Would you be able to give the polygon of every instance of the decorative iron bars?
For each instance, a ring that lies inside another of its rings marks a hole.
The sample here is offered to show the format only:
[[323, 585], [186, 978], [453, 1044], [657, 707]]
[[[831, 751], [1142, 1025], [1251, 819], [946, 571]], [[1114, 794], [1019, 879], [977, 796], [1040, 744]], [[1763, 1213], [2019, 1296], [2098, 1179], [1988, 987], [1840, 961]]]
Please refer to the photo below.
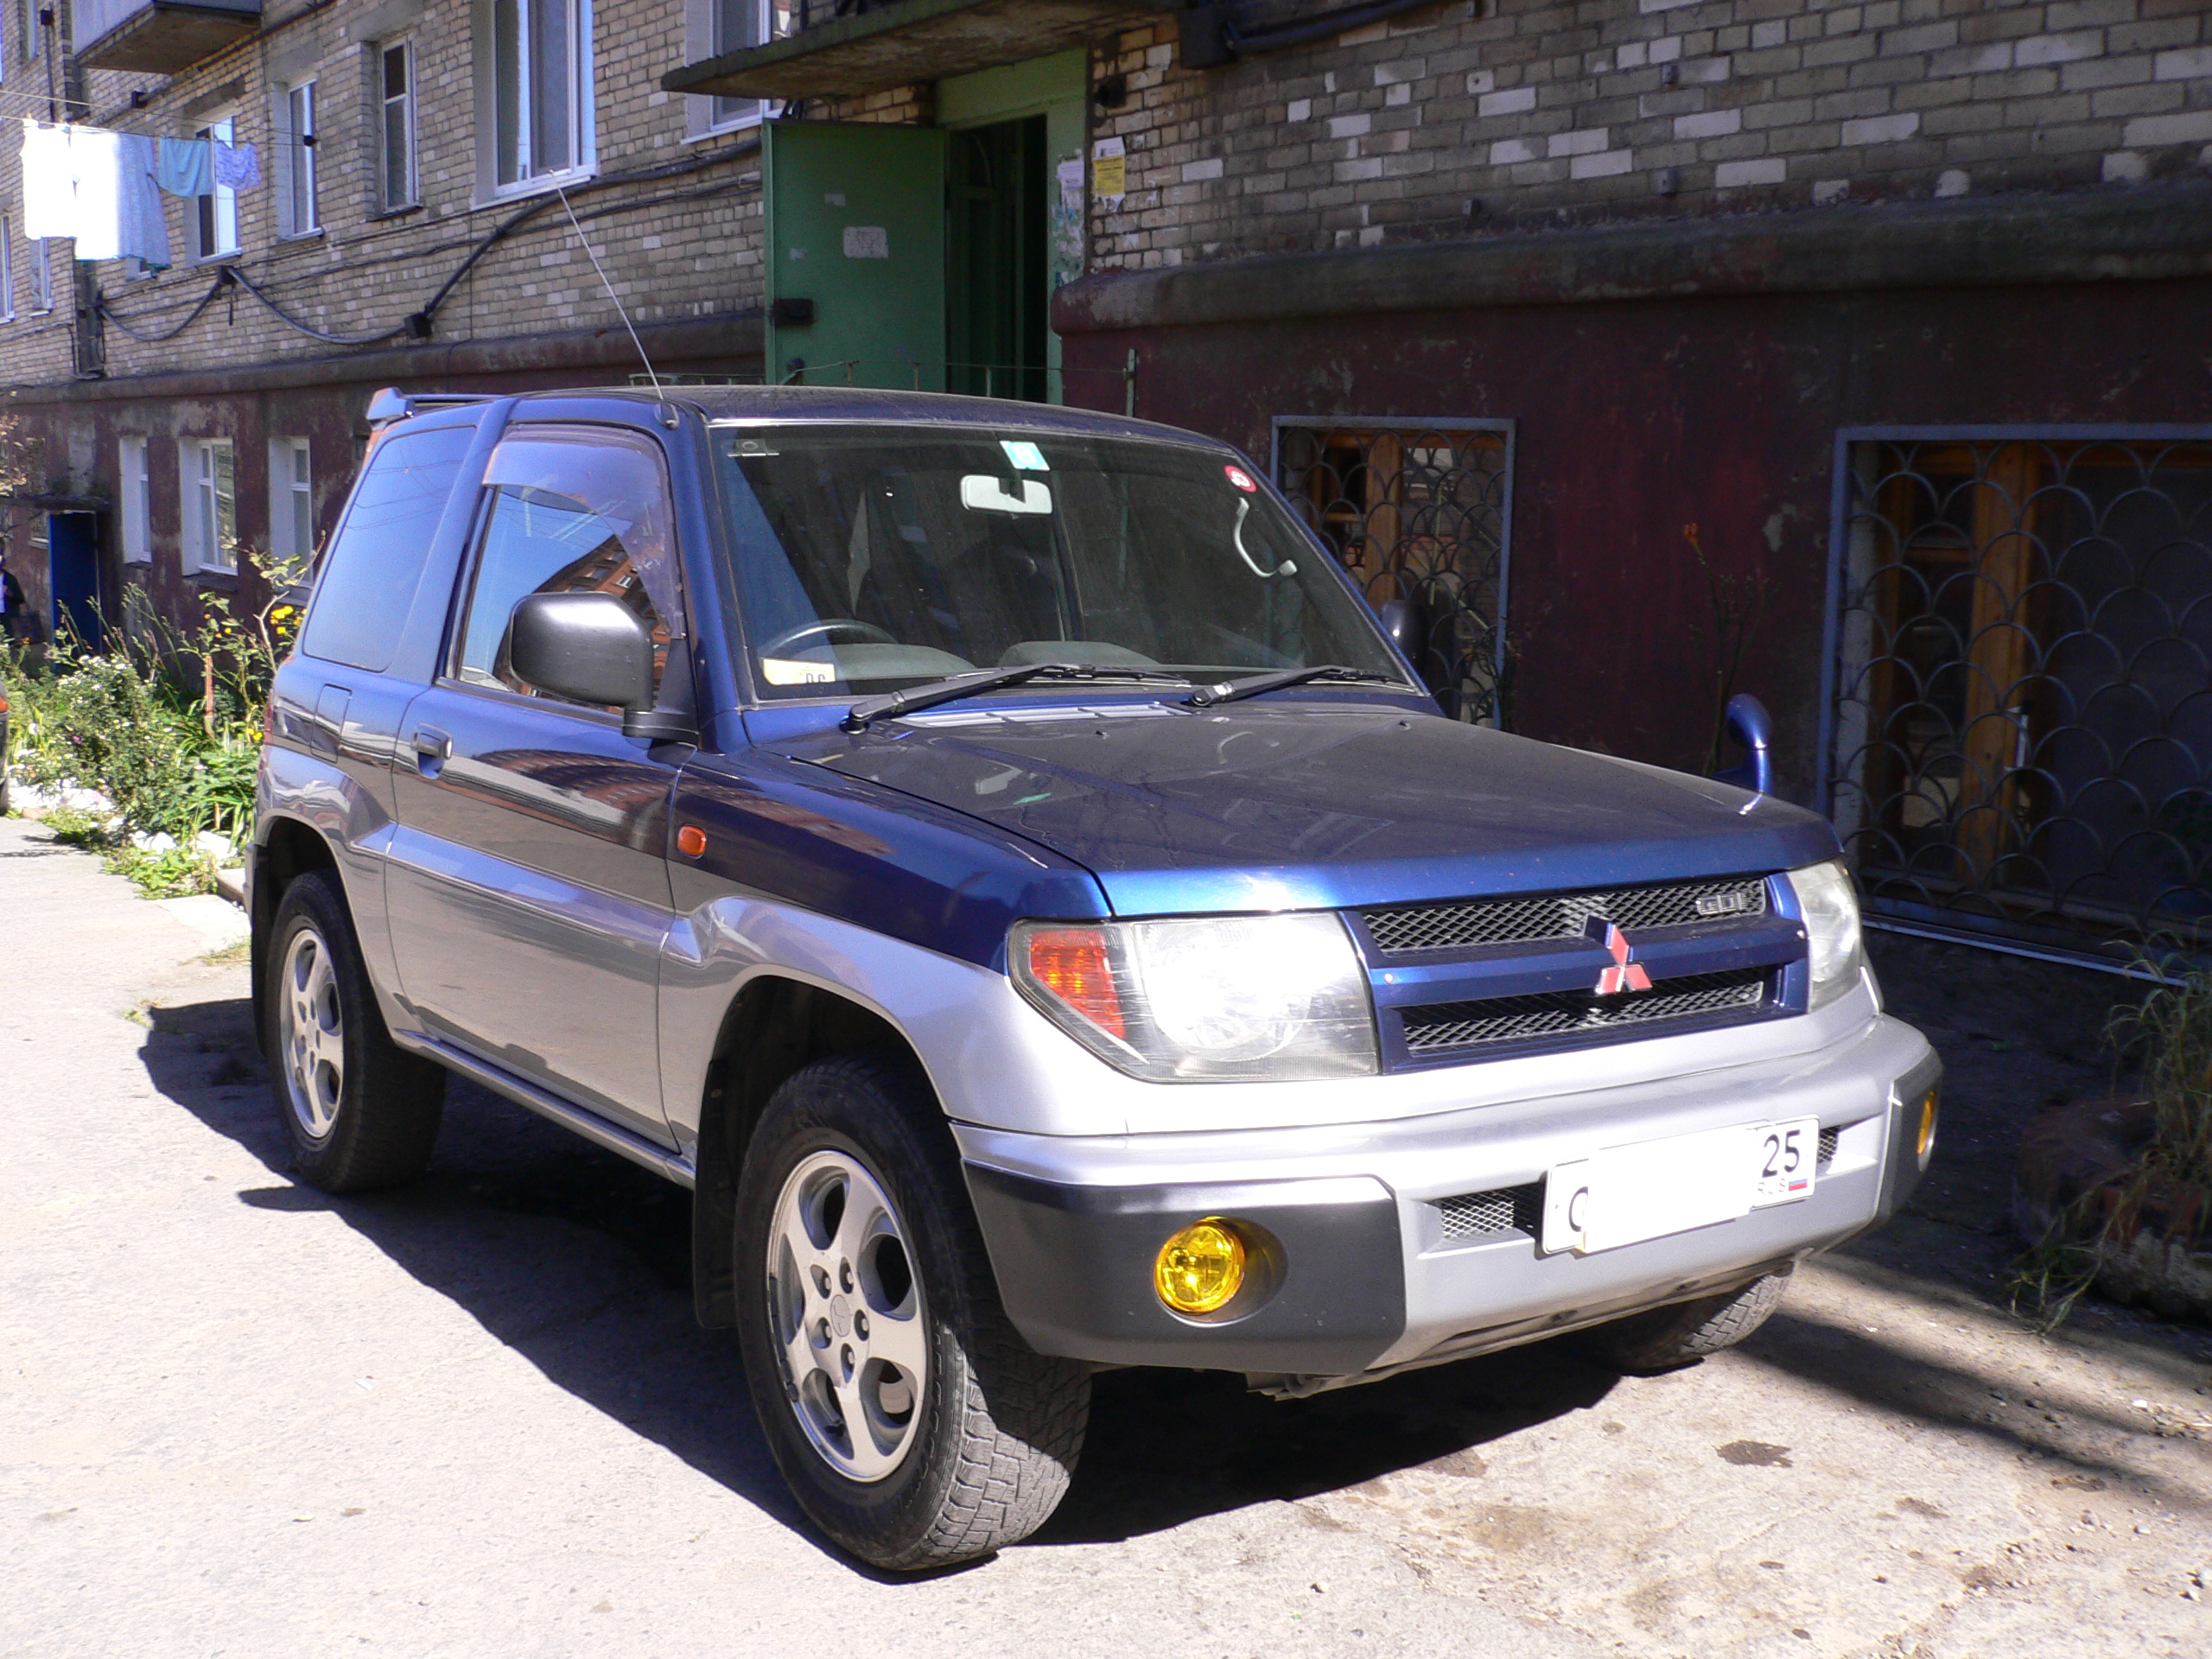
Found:
[[1842, 435], [1837, 525], [1830, 804], [1872, 912], [2106, 960], [2145, 940], [2199, 951], [2212, 942], [2212, 436], [2005, 433]]
[[1511, 423], [1501, 421], [1393, 422], [1279, 416], [1274, 423], [1275, 476], [1287, 497], [1332, 548], [1376, 609], [1402, 624], [1402, 643], [1447, 713], [1464, 720], [1503, 725], [1510, 716], [1505, 620], [1510, 524], [1513, 433]]

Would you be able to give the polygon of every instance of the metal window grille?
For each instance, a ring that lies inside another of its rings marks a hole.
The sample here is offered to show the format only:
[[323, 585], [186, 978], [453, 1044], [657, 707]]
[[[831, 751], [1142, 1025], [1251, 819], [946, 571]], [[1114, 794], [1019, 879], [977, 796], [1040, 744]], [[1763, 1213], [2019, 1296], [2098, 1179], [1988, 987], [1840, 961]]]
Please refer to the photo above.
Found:
[[1466, 721], [1505, 726], [1510, 715], [1506, 623], [1514, 433], [1510, 421], [1450, 420], [1419, 423], [1343, 418], [1278, 417], [1274, 423], [1275, 478], [1287, 497], [1331, 547], [1378, 610], [1398, 601], [1408, 607], [1415, 666], [1450, 715]]
[[1832, 569], [1825, 795], [1856, 868], [1870, 913], [1895, 924], [2107, 963], [2145, 940], [2197, 950], [2212, 943], [2212, 429], [1849, 431], [1840, 437]]

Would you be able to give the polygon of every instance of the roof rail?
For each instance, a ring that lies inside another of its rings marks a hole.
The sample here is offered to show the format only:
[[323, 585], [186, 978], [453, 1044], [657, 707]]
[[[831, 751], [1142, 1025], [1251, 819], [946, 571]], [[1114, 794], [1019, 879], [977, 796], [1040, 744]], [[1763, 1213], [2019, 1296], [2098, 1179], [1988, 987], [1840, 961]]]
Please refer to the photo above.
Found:
[[369, 402], [365, 416], [372, 428], [398, 421], [426, 409], [492, 402], [497, 394], [486, 393], [435, 392], [404, 393], [395, 387], [385, 387], [374, 393]]

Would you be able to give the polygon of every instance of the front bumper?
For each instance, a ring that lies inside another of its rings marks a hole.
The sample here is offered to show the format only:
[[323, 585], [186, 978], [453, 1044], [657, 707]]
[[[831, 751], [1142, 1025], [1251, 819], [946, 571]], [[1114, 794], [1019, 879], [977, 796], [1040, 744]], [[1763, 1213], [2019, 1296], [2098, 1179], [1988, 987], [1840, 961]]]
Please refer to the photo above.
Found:
[[[1921, 1101], [1940, 1079], [1941, 1063], [1916, 1031], [1878, 1017], [1827, 1049], [1641, 1084], [1378, 1123], [1179, 1135], [1056, 1138], [955, 1124], [971, 1193], [1010, 1319], [1039, 1351], [1103, 1363], [1239, 1370], [1280, 1379], [1343, 1377], [1498, 1348], [1745, 1283], [1846, 1240], [1893, 1215], [1925, 1170], [1916, 1145]], [[1541, 1254], [1536, 1238], [1517, 1226], [1469, 1237], [1448, 1223], [1446, 1200], [1540, 1185], [1548, 1169], [1599, 1149], [1731, 1125], [1808, 1116], [1835, 1132], [1835, 1151], [1808, 1198], [1712, 1226], [1584, 1256]], [[1207, 1323], [1170, 1313], [1151, 1289], [1155, 1252], [1171, 1232], [1209, 1215], [1244, 1220], [1271, 1234], [1281, 1249], [1274, 1294], [1240, 1317]]]

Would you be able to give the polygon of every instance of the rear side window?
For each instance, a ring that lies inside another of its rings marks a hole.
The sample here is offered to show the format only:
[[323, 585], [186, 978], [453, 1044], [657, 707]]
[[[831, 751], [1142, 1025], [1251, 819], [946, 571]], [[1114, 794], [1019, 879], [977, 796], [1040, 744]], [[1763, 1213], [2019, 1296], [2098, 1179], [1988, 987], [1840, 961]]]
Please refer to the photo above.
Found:
[[472, 427], [454, 426], [390, 437], [372, 449], [365, 475], [327, 555], [300, 646], [305, 655], [378, 673], [388, 668], [396, 652], [448, 495], [475, 435]]

